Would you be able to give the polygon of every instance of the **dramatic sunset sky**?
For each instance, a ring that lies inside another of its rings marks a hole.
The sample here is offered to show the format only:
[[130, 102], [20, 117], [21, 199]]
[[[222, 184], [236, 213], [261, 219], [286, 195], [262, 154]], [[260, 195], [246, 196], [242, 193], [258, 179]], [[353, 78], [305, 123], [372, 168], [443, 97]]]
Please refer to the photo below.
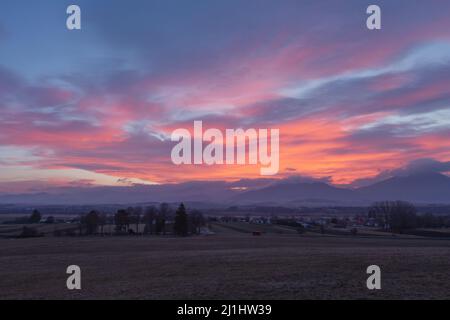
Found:
[[[193, 0], [180, 1], [56, 0], [36, 1], [2, 0], [0, 6], [0, 191], [23, 191], [46, 185], [126, 185], [134, 183], [160, 183], [196, 180], [228, 180], [259, 177], [259, 166], [176, 166], [172, 164], [170, 133], [177, 128], [192, 128], [193, 120], [203, 120], [204, 126], [218, 128], [280, 128], [280, 177], [300, 175], [329, 179], [332, 183], [345, 184], [403, 166], [418, 159], [450, 161], [450, 1], [381, 1]], [[74, 2], [82, 9], [82, 31], [66, 30], [66, 7]], [[380, 4], [382, 11], [382, 30], [371, 31], [366, 28], [366, 9], [369, 4]]]

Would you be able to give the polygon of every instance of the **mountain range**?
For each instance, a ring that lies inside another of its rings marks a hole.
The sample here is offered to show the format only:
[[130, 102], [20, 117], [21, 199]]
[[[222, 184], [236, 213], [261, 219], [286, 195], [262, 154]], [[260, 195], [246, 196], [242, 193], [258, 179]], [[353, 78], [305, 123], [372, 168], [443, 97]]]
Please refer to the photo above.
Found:
[[176, 184], [148, 185], [138, 185], [123, 187], [100, 186], [55, 188], [42, 192], [15, 194], [0, 194], [0, 204], [53, 204], [57, 205], [72, 204], [118, 204], [152, 202], [176, 202], [180, 201], [193, 202], [230, 204], [272, 204], [290, 206], [314, 204], [325, 205], [360, 205], [379, 200], [403, 200], [423, 204], [450, 204], [450, 178], [444, 174], [433, 172], [420, 172], [412, 174], [391, 177], [364, 187], [356, 188], [334, 186], [326, 182], [314, 180], [288, 179], [279, 180], [271, 179], [248, 179], [235, 182], [211, 181], [188, 182]]

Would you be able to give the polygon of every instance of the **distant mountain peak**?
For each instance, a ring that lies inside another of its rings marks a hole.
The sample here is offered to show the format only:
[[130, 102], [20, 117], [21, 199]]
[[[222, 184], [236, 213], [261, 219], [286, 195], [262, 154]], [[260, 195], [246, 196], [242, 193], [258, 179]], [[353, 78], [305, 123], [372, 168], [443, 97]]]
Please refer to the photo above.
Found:
[[357, 190], [365, 199], [382, 200], [405, 200], [413, 202], [432, 203], [450, 203], [450, 178], [444, 174], [432, 172], [418, 172], [407, 175], [395, 176], [373, 184], [369, 186], [360, 188]]

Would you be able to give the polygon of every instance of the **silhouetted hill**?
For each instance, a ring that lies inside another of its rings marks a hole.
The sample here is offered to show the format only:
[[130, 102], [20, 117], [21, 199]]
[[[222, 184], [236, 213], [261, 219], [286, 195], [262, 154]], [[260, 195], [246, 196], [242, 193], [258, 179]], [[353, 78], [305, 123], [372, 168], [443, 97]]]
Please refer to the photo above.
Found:
[[198, 182], [189, 182], [177, 184], [151, 185], [138, 185], [126, 187], [101, 186], [95, 187], [69, 187], [52, 189], [46, 192], [19, 194], [6, 194], [0, 195], [0, 203], [21, 204], [55, 204], [59, 205], [80, 204], [122, 204], [148, 202], [187, 202], [191, 201], [204, 202], [222, 202], [236, 194], [230, 190], [226, 182], [218, 181], [200, 181]]
[[[300, 181], [289, 179], [279, 181], [275, 180], [243, 180], [235, 182], [213, 181], [202, 181], [160, 185], [138, 185], [127, 187], [79, 187], [51, 189], [45, 192], [22, 194], [6, 194], [0, 195], [0, 203], [21, 204], [53, 204], [57, 205], [72, 204], [118, 204], [152, 202], [188, 202], [226, 204], [257, 204], [290, 206], [313, 205], [365, 205], [377, 200], [402, 200], [420, 203], [450, 204], [450, 178], [444, 175], [436, 173], [417, 173], [406, 176], [398, 176], [357, 189], [349, 189], [330, 185], [324, 182], [311, 180], [307, 181]], [[249, 187], [248, 191], [242, 191], [244, 187]]]
[[334, 187], [322, 182], [308, 182], [294, 183], [282, 182], [261, 189], [244, 192], [232, 199], [232, 201], [249, 203], [268, 202], [285, 203], [306, 200], [312, 201], [311, 200], [327, 202], [331, 201], [344, 202], [358, 201], [358, 195], [353, 190]]
[[393, 177], [366, 187], [358, 189], [358, 193], [365, 199], [372, 200], [402, 200], [414, 202], [439, 203], [450, 203], [450, 178], [442, 174], [436, 173], [418, 173], [407, 176]]

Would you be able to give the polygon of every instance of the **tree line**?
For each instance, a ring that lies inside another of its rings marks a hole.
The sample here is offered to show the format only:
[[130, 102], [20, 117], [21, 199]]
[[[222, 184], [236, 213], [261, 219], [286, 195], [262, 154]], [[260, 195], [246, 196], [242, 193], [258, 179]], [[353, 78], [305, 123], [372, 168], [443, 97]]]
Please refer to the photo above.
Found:
[[450, 227], [448, 217], [442, 216], [436, 216], [430, 213], [418, 215], [415, 206], [409, 202], [401, 201], [379, 201], [381, 202], [376, 202], [371, 205], [368, 210], [368, 217], [376, 220], [379, 226], [386, 230], [388, 230], [399, 233], [416, 228], [431, 228]]
[[[163, 203], [158, 206], [139, 207], [129, 207], [125, 209], [119, 209], [113, 216], [93, 210], [73, 222], [78, 223], [78, 234], [104, 234], [104, 226], [114, 226], [115, 234], [134, 234], [159, 235], [174, 234], [180, 236], [186, 236], [190, 234], [199, 234], [205, 223], [205, 219], [201, 211], [195, 210], [188, 211], [182, 202], [174, 212], [167, 203]], [[418, 214], [414, 205], [404, 201], [378, 201], [369, 206], [367, 211], [368, 217], [374, 220], [380, 228], [397, 233], [401, 233], [407, 230], [419, 228], [435, 228], [450, 227], [450, 216], [436, 215], [429, 213]], [[57, 223], [51, 215], [44, 220], [38, 210], [33, 210], [32, 214], [28, 217], [16, 219], [14, 223], [32, 224], [43, 223]], [[22, 234], [38, 234], [37, 230], [25, 226]], [[63, 231], [69, 235], [75, 235], [77, 227]], [[55, 234], [61, 235], [63, 230], [55, 230]], [[232, 217], [228, 219], [236, 219]]]
[[[90, 211], [88, 214], [82, 216], [80, 220], [80, 234], [83, 228], [88, 235], [99, 233], [104, 234], [104, 225], [113, 224], [115, 232], [119, 234], [148, 234], [165, 235], [170, 232], [168, 229], [169, 220], [172, 227], [171, 233], [180, 236], [186, 236], [190, 234], [200, 234], [201, 229], [205, 224], [205, 219], [201, 211], [195, 210], [188, 212], [182, 202], [174, 213], [167, 203], [162, 203], [159, 207], [151, 206], [145, 208], [139, 207], [129, 207], [126, 209], [119, 209], [112, 218], [95, 210]], [[139, 226], [143, 225], [143, 231]]]

